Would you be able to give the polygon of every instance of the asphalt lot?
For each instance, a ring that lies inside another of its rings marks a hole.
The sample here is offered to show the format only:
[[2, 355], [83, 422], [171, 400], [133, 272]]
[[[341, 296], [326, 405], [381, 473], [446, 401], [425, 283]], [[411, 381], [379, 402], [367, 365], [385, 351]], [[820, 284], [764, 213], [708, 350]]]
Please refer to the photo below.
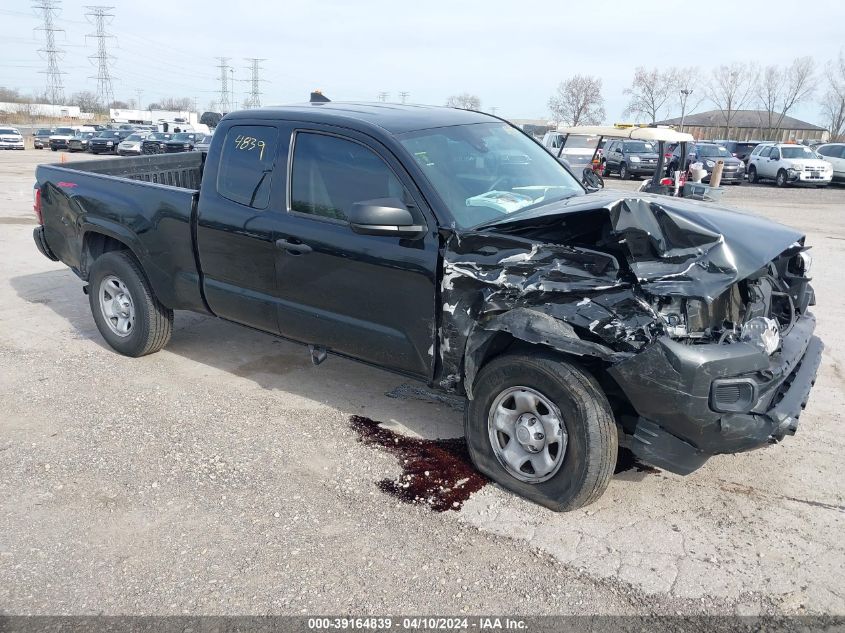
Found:
[[[33, 166], [59, 160], [52, 151], [0, 152], [0, 500], [0, 612], [11, 614], [296, 614], [300, 613], [671, 614], [845, 614], [845, 515], [842, 426], [845, 377], [845, 188], [779, 190], [770, 185], [731, 187], [722, 202], [804, 229], [813, 248], [818, 330], [827, 347], [818, 381], [797, 436], [755, 452], [714, 458], [688, 478], [623, 463], [602, 500], [577, 512], [558, 515], [484, 483], [459, 509], [435, 512], [425, 504], [409, 504], [383, 490], [401, 474], [400, 456], [362, 441], [349, 416], [365, 416], [400, 434], [426, 438], [460, 437], [462, 416], [454, 402], [437, 402], [393, 375], [335, 357], [313, 368], [305, 348], [208, 317], [177, 312], [174, 337], [164, 352], [133, 360], [110, 351], [96, 331], [80, 281], [67, 269], [42, 257], [31, 242]], [[607, 186], [631, 189], [637, 184], [608, 178]]]

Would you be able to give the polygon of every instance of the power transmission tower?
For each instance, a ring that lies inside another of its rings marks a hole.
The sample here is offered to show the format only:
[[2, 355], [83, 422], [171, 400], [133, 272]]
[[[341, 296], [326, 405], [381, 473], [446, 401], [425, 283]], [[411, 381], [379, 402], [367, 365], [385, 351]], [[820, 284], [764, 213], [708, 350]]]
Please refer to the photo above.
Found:
[[106, 108], [110, 108], [114, 100], [114, 96], [109, 64], [113, 57], [108, 53], [106, 44], [109, 38], [115, 37], [106, 32], [106, 20], [110, 23], [115, 14], [109, 12], [115, 7], [98, 5], [85, 7], [90, 11], [85, 15], [96, 28], [96, 33], [86, 35], [86, 39], [90, 37], [97, 38], [97, 53], [89, 56], [89, 59], [97, 61], [98, 70], [97, 79], [97, 94], [99, 102]]
[[218, 107], [221, 113], [226, 113], [231, 111], [230, 91], [229, 90], [230, 69], [228, 62], [230, 58], [224, 57], [215, 57], [221, 63], [216, 67], [220, 69], [220, 93], [218, 101]]
[[45, 57], [47, 64], [47, 69], [40, 72], [47, 75], [46, 94], [48, 101], [53, 104], [62, 104], [64, 100], [64, 89], [61, 75], [66, 74], [59, 70], [58, 61], [64, 51], [56, 46], [54, 33], [65, 30], [54, 26], [54, 19], [57, 14], [60, 0], [41, 0], [36, 4], [32, 5], [34, 9], [41, 11], [43, 21], [41, 26], [36, 29], [44, 32], [45, 46], [37, 51]]
[[389, 95], [389, 93], [383, 91], [378, 93], [378, 100], [382, 102], [386, 101]]
[[135, 91], [137, 98], [137, 102], [136, 106], [138, 110], [142, 110], [142, 100], [143, 90], [139, 89], [136, 89]]
[[405, 104], [410, 93], [406, 91], [401, 91], [398, 93], [401, 99], [401, 104]]
[[250, 63], [251, 78], [247, 80], [250, 84], [249, 96], [245, 99], [244, 108], [256, 108], [261, 106], [260, 98], [261, 94], [260, 87], [260, 83], [267, 81], [260, 79], [259, 73], [262, 69], [260, 63], [267, 60], [260, 58], [246, 58]]

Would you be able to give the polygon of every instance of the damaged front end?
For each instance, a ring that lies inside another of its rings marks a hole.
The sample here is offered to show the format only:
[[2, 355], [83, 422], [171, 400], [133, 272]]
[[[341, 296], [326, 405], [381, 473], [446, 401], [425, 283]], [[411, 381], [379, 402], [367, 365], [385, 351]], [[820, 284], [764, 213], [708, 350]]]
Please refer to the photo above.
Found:
[[609, 191], [557, 203], [468, 232], [450, 232], [444, 239], [438, 379], [441, 388], [464, 390], [470, 399], [476, 373], [484, 362], [514, 343], [542, 345], [580, 358], [602, 384], [630, 447], [643, 460], [677, 473], [691, 473], [712, 455], [747, 450], [795, 432], [820, 361], [822, 344], [813, 334], [815, 320], [807, 310], [815, 302], [809, 276], [809, 259], [800, 233], [773, 222], [711, 206], [652, 196], [622, 197]]

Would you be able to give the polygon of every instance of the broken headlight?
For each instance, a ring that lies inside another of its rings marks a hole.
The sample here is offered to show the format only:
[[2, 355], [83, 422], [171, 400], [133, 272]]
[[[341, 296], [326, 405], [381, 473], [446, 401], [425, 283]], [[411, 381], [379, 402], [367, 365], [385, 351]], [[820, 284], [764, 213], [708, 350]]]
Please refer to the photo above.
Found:
[[754, 317], [742, 325], [740, 336], [740, 340], [751, 344], [761, 349], [768, 355], [773, 354], [778, 348], [780, 344], [780, 336], [778, 323], [773, 319], [766, 317]]

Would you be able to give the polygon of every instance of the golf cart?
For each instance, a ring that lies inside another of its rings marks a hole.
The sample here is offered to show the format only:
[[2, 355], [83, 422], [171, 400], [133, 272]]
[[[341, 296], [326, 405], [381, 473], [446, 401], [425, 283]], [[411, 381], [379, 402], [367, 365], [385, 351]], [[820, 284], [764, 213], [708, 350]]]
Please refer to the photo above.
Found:
[[[601, 175], [604, 170], [604, 163], [597, 157], [599, 148], [605, 139], [619, 139], [625, 141], [643, 141], [657, 145], [656, 157], [653, 171], [649, 179], [644, 181], [639, 190], [643, 192], [705, 200], [716, 199], [722, 191], [697, 182], [686, 182], [684, 171], [678, 171], [666, 177], [666, 164], [667, 144], [681, 144], [681, 156], [687, 156], [687, 144], [696, 141], [692, 135], [680, 132], [668, 127], [618, 126], [582, 126], [558, 128], [558, 132], [564, 135], [564, 141], [556, 153], [559, 159], [565, 156], [567, 164], [573, 172], [582, 174], [582, 182], [587, 188], [595, 190], [605, 186]], [[570, 142], [580, 149], [584, 147], [586, 137], [593, 149], [592, 155], [586, 154], [582, 151], [574, 155], [565, 151]], [[580, 160], [573, 162], [575, 156]]]

